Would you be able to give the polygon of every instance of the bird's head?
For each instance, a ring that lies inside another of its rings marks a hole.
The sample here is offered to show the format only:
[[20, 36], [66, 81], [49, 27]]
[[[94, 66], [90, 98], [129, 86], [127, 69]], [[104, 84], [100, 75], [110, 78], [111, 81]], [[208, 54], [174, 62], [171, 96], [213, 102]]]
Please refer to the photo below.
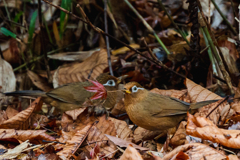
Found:
[[109, 91], [117, 90], [119, 85], [121, 81], [122, 80], [120, 80], [117, 78], [113, 76], [106, 74], [108, 73], [104, 73], [102, 74], [97, 77], [97, 81], [102, 84], [103, 84], [104, 87]]
[[146, 90], [146, 89], [143, 88], [139, 83], [135, 82], [130, 82], [128, 83], [124, 86], [124, 90], [123, 90], [125, 93], [125, 97], [140, 98], [141, 96], [142, 95], [143, 95]]

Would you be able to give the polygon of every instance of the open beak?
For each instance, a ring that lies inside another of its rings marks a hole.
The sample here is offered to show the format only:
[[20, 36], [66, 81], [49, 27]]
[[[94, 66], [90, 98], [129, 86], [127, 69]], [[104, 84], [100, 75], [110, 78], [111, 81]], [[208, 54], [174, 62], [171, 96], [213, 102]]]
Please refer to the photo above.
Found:
[[129, 94], [132, 92], [130, 90], [125, 89], [123, 90], [122, 91]]

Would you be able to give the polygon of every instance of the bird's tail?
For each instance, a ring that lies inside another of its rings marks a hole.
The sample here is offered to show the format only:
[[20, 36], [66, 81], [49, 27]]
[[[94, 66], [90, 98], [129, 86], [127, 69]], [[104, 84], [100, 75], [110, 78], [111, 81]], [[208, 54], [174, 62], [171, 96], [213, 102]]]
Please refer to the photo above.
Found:
[[198, 109], [202, 107], [210, 104], [216, 102], [220, 100], [206, 100], [208, 101], [204, 101], [195, 103], [191, 103], [190, 108], [192, 110]]
[[35, 97], [40, 96], [46, 96], [46, 93], [42, 91], [36, 90], [24, 90], [20, 91], [9, 92], [3, 93], [7, 96], [35, 96], [33, 97], [37, 96]]

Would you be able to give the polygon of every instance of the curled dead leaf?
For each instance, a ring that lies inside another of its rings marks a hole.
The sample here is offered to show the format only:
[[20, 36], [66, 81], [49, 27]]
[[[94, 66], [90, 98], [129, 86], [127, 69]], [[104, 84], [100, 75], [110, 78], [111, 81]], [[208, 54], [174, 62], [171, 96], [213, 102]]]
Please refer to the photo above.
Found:
[[186, 129], [186, 133], [192, 136], [201, 138], [205, 140], [209, 140], [213, 142], [214, 143], [219, 143], [230, 148], [234, 148], [239, 149], [240, 147], [240, 141], [239, 137], [240, 135], [240, 131], [238, 130], [227, 130], [218, 128], [213, 122], [206, 118], [202, 117], [196, 117], [188, 113], [188, 120]]
[[187, 156], [190, 158], [188, 159], [200, 160], [204, 159], [208, 160], [217, 159], [226, 159], [227, 157], [224, 153], [210, 147], [206, 145], [199, 143], [192, 143], [188, 144], [182, 145], [176, 148], [172, 151], [166, 154], [163, 158], [163, 160], [170, 160], [168, 159], [174, 160], [178, 160], [177, 157], [179, 153], [180, 152], [184, 152], [185, 156]]

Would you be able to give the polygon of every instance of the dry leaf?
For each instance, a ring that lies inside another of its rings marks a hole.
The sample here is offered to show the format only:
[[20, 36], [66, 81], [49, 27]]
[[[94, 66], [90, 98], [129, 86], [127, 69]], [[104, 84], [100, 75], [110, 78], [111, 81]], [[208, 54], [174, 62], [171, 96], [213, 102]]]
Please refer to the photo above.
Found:
[[84, 108], [80, 108], [68, 111], [64, 112], [68, 115], [71, 116], [73, 120], [76, 120], [79, 115], [85, 111], [86, 107]]
[[136, 143], [140, 142], [141, 141], [150, 140], [154, 138], [164, 132], [162, 131], [152, 131], [145, 129], [141, 127], [137, 127], [134, 132], [133, 137], [133, 142]]
[[[115, 55], [124, 54], [128, 51], [130, 51], [130, 49], [126, 47], [123, 47], [112, 51], [112, 55]], [[139, 49], [141, 47], [137, 44], [130, 44], [131, 47], [137, 49]]]
[[172, 137], [170, 142], [172, 146], [176, 147], [177, 146], [184, 144], [186, 140], [186, 127], [187, 123], [186, 121], [182, 121], [179, 126], [176, 132], [173, 137]]
[[130, 143], [127, 148], [124, 152], [122, 156], [121, 156], [119, 160], [143, 160], [142, 156], [141, 156], [137, 150], [133, 147], [132, 147]]
[[[83, 62], [81, 63], [75, 63], [70, 65], [66, 67], [60, 67], [54, 74], [54, 88], [61, 85], [74, 82], [81, 82], [86, 81], [86, 80], [92, 70], [91, 79], [96, 79], [96, 77], [103, 73], [103, 70], [108, 67], [107, 57], [107, 53], [105, 49], [101, 49], [100, 51], [95, 52]], [[114, 59], [112, 57], [112, 61], [114, 61], [115, 57]]]
[[17, 146], [13, 149], [8, 149], [8, 151], [2, 155], [0, 155], [0, 159], [13, 159], [15, 158], [23, 152], [23, 150], [25, 150], [30, 144], [29, 145], [28, 140], [24, 142]]
[[3, 140], [13, 138], [17, 140], [22, 141], [30, 140], [32, 144], [33, 143], [37, 144], [40, 143], [41, 145], [42, 141], [42, 140], [53, 141], [56, 139], [45, 133], [47, 131], [43, 130], [24, 130], [6, 129], [0, 129], [0, 139]]
[[214, 143], [219, 143], [230, 148], [234, 148], [239, 149], [240, 147], [240, 140], [238, 136], [240, 135], [240, 131], [238, 130], [227, 130], [218, 128], [217, 126], [213, 124], [213, 122], [206, 118], [202, 117], [196, 117], [190, 114], [188, 114], [188, 120], [186, 130], [187, 134], [191, 135], [192, 136], [201, 138], [205, 140], [209, 140], [213, 142]]
[[16, 85], [16, 80], [12, 67], [8, 62], [4, 60], [0, 57], [0, 86], [2, 86], [2, 88], [0, 88], [0, 92], [4, 93], [5, 92], [10, 92], [15, 91]]
[[39, 97], [33, 102], [32, 103], [26, 110], [24, 110], [17, 114], [13, 117], [3, 122], [0, 126], [0, 128], [4, 128], [9, 129], [13, 128], [14, 129], [28, 129], [31, 124], [30, 118], [34, 110], [35, 110], [41, 107], [43, 103], [41, 100], [41, 98]]
[[71, 117], [66, 114], [63, 114], [61, 122], [63, 130], [60, 132], [62, 132], [62, 136], [58, 139], [59, 142], [66, 143], [66, 145], [60, 144], [58, 144], [54, 146], [56, 149], [60, 149], [63, 148], [63, 150], [59, 152], [58, 153], [59, 156], [69, 157], [70, 156], [75, 152], [85, 139], [88, 134], [89, 134], [89, 130], [92, 126], [96, 120], [97, 119], [93, 116], [86, 118], [87, 112], [87, 110], [86, 110], [75, 120], [77, 121], [73, 123], [73, 121]]
[[176, 148], [172, 151], [166, 154], [163, 158], [163, 160], [167, 160], [172, 159], [170, 160], [174, 160], [178, 159], [175, 157], [177, 156], [179, 152], [184, 152], [187, 156], [188, 154], [189, 159], [196, 160], [205, 160], [222, 159], [226, 159], [226, 155], [223, 153], [206, 145], [199, 143], [190, 143], [192, 144], [188, 144], [182, 145]]
[[[115, 145], [110, 141], [109, 143], [107, 137], [105, 137], [105, 134], [109, 134], [115, 136], [116, 136], [117, 133], [116, 132], [115, 126], [113, 122], [109, 120], [106, 120], [106, 115], [103, 115], [103, 116], [99, 118], [99, 120], [98, 124], [92, 127], [89, 134], [87, 138], [88, 143], [93, 143], [88, 146], [84, 147], [89, 151], [96, 145], [92, 142], [99, 142], [97, 143], [100, 147], [100, 151], [101, 155], [108, 155], [109, 158], [112, 158], [115, 154], [114, 150], [115, 151], [117, 149]], [[111, 153], [113, 154], [110, 154]]]
[[18, 111], [10, 106], [8, 106], [6, 110], [7, 118], [9, 119], [13, 117], [20, 112], [18, 112]]
[[114, 123], [117, 135], [117, 137], [121, 138], [122, 139], [127, 140], [127, 139], [132, 132], [132, 131], [128, 126], [126, 122], [124, 121], [109, 117], [109, 120]]
[[29, 70], [27, 70], [27, 73], [29, 77], [32, 81], [35, 86], [44, 91], [47, 92], [53, 89], [49, 86], [49, 84], [44, 78]]
[[143, 147], [141, 147], [135, 144], [130, 142], [116, 137], [109, 135], [105, 134], [106, 138], [107, 136], [108, 138], [109, 139], [117, 145], [121, 147], [126, 147], [130, 145], [133, 145], [131, 146], [137, 149], [145, 151], [150, 149]]
[[[209, 100], [221, 99], [223, 98], [214, 93], [186, 78], [185, 83], [186, 86], [188, 91], [188, 95], [190, 96], [191, 100], [191, 102], [199, 102]], [[232, 116], [227, 114], [229, 113], [233, 114], [232, 110], [230, 113], [230, 105], [225, 102], [220, 105], [210, 114], [209, 119], [213, 121], [214, 124], [218, 124], [219, 119], [221, 116], [220, 123], [221, 123], [225, 121], [227, 116]], [[199, 113], [198, 114], [202, 116], [206, 116], [221, 102], [217, 102], [203, 107], [199, 109]]]
[[86, 125], [83, 129], [82, 126], [80, 128], [76, 128], [76, 132], [75, 133], [71, 138], [70, 136], [70, 139], [66, 141], [66, 144], [61, 151], [57, 153], [57, 155], [67, 157], [65, 158], [70, 158], [76, 151], [85, 139], [89, 130], [92, 126], [92, 124], [90, 124]]
[[77, 61], [81, 62], [85, 60], [93, 54], [94, 52], [99, 51], [101, 50], [98, 48], [93, 50], [88, 51], [84, 51], [70, 52], [66, 52], [50, 55], [47, 56], [51, 59], [55, 59], [65, 61]]

